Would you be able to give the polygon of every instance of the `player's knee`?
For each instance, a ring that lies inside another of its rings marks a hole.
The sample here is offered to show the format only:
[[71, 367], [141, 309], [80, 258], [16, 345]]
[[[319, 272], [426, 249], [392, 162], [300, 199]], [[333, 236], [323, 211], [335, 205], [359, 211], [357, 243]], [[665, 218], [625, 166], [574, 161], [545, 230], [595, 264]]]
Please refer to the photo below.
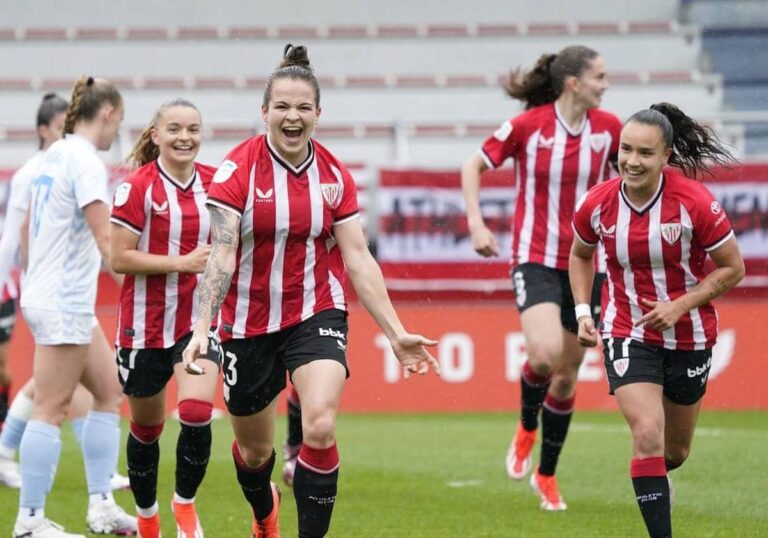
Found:
[[553, 376], [551, 382], [549, 392], [560, 401], [571, 397], [575, 391], [577, 376], [577, 372], [568, 370], [558, 370]]
[[179, 421], [187, 426], [205, 426], [211, 422], [213, 407], [211, 402], [195, 399], [183, 399], [178, 405]]
[[528, 356], [528, 361], [533, 371], [538, 375], [544, 376], [551, 374], [553, 370], [560, 353], [558, 349], [554, 346], [545, 342], [538, 343], [534, 342], [528, 343], [527, 341], [526, 345]]
[[158, 440], [162, 432], [164, 426], [164, 422], [154, 425], [142, 425], [131, 421], [130, 426], [131, 435], [140, 442], [144, 444], [151, 444]]
[[233, 450], [239, 450], [239, 454], [243, 463], [250, 469], [259, 469], [268, 463], [274, 452], [273, 446], [268, 443], [253, 443], [249, 445], [239, 445], [233, 444]]
[[660, 453], [663, 447], [663, 427], [652, 421], [640, 421], [632, 426], [632, 433], [634, 441], [634, 445], [637, 453], [643, 456], [648, 456]]
[[667, 447], [665, 451], [665, 461], [667, 470], [670, 471], [680, 467], [688, 458], [690, 451], [689, 447]]
[[332, 442], [335, 437], [335, 414], [331, 411], [327, 411], [315, 415], [306, 417], [303, 435], [305, 441], [314, 446], [325, 446]]

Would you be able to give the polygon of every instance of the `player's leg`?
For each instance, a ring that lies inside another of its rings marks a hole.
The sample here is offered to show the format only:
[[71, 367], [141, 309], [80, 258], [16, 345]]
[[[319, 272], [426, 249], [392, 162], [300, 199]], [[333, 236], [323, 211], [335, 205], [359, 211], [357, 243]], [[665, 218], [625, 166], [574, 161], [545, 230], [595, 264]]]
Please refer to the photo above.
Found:
[[34, 410], [33, 400], [34, 396], [34, 379], [30, 378], [17, 393], [10, 406], [4, 428], [0, 433], [0, 481], [11, 488], [19, 488], [21, 484], [21, 477], [18, 465], [15, 461], [15, 456], [20, 444], [25, 430]]
[[671, 536], [671, 521], [669, 489], [664, 458], [664, 431], [665, 427], [664, 406], [662, 400], [662, 386], [656, 383], [641, 382], [624, 385], [615, 390], [617, 401], [631, 431], [633, 440], [633, 456], [630, 468], [633, 486], [638, 504], [650, 536]]
[[299, 519], [299, 532], [301, 536], [314, 537], [324, 537], [329, 527], [336, 496], [338, 479], [339, 459], [335, 436], [336, 419], [339, 403], [347, 372], [344, 364], [334, 360], [316, 360], [298, 367], [292, 372], [292, 380], [300, 396], [302, 405], [303, 441], [298, 456], [293, 485]]
[[[71, 398], [85, 363], [86, 345], [64, 344], [50, 345], [38, 343], [35, 350], [34, 363], [34, 374], [35, 386], [33, 415], [27, 425], [19, 448], [22, 480], [20, 495], [19, 511], [14, 530], [15, 535], [22, 535], [26, 532], [32, 533], [49, 526], [44, 514], [46, 498], [53, 482], [61, 451], [60, 427], [66, 415]], [[44, 333], [36, 333], [36, 340], [41, 341]]]
[[276, 351], [281, 348], [286, 331], [277, 333], [246, 339], [231, 340], [221, 344], [223, 364], [224, 395], [235, 437], [232, 447], [232, 452], [237, 478], [246, 499], [251, 506], [253, 514], [252, 535], [258, 538], [271, 538], [279, 536], [279, 489], [270, 481], [275, 462], [274, 441], [277, 398], [285, 386], [286, 370]]
[[88, 413], [83, 429], [82, 449], [85, 466], [89, 498], [87, 521], [89, 529], [95, 533], [127, 533], [136, 531], [136, 518], [128, 514], [115, 502], [111, 488], [111, 478], [116, 468], [119, 454], [120, 441], [119, 408], [122, 398], [122, 394], [112, 349], [95, 317], [91, 317], [91, 342], [87, 349], [87, 362], [80, 381], [93, 396], [93, 407]]
[[178, 536], [194, 538], [202, 535], [202, 530], [195, 506], [195, 495], [205, 475], [210, 456], [212, 438], [211, 424], [213, 405], [219, 374], [219, 362], [201, 358], [198, 362], [206, 372], [202, 375], [190, 375], [185, 372], [181, 358], [181, 354], [189, 339], [184, 339], [176, 345], [178, 361], [174, 365], [174, 374], [178, 388], [178, 402], [177, 407], [181, 426], [176, 451], [175, 493], [172, 505], [177, 524]]
[[282, 473], [282, 478], [286, 485], [292, 486], [298, 454], [303, 440], [301, 408], [299, 395], [294, 386], [290, 383], [287, 393], [287, 437], [283, 447], [283, 451], [284, 463]]
[[14, 328], [16, 315], [15, 310], [15, 302], [12, 298], [0, 304], [0, 431], [2, 430], [6, 417], [8, 413], [11, 389], [11, 378], [8, 366], [8, 355], [10, 339]]

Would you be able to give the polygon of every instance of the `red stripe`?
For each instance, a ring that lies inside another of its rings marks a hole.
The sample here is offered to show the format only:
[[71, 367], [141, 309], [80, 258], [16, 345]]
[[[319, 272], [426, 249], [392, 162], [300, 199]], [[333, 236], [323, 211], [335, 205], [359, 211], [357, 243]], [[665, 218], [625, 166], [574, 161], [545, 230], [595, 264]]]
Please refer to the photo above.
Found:
[[[547, 227], [549, 216], [550, 182], [555, 180], [550, 177], [550, 172], [553, 155], [552, 147], [546, 148], [539, 147], [536, 155], [535, 168], [535, 185], [533, 227], [528, 262], [544, 263], [544, 252], [546, 245], [548, 232]], [[544, 138], [555, 138], [555, 123], [550, 123], [541, 131], [540, 140]]]
[[521, 375], [522, 379], [526, 381], [530, 385], [536, 386], [540, 386], [547, 385], [551, 381], [552, 375], [551, 373], [547, 375], [542, 375], [535, 372], [530, 365], [530, 364], [527, 360], [523, 366]]
[[575, 400], [575, 395], [570, 398], [563, 400], [558, 400], [556, 399], [548, 393], [545, 397], [543, 405], [551, 410], [561, 414], [565, 414], [573, 412], [574, 408]]
[[651, 477], [662, 477], [667, 475], [666, 466], [664, 457], [658, 456], [660, 457], [640, 458], [632, 458], [630, 468], [630, 474], [632, 478]]
[[[566, 145], [560, 184], [559, 215], [555, 216], [557, 220], [558, 236], [557, 267], [561, 269], [567, 269], [568, 259], [573, 239], [573, 233], [571, 225], [576, 201], [576, 189], [580, 166], [582, 137], [567, 135]], [[594, 169], [590, 170], [590, 175], [594, 175]]]
[[[195, 185], [193, 184], [185, 191], [177, 188], [177, 198], [181, 213], [181, 227], [179, 251], [179, 255], [185, 255], [197, 248], [201, 222], [201, 217], [195, 199]], [[196, 274], [184, 273], [179, 273], [177, 287], [177, 305], [174, 332], [174, 340], [177, 341], [189, 332], [192, 322], [192, 299], [197, 283]], [[200, 181], [196, 177], [195, 181]]]
[[[167, 275], [163, 274], [146, 275], [146, 313], [144, 323], [146, 334], [145, 347], [164, 347], [163, 335], [164, 321], [164, 316], [166, 305], [166, 293]], [[169, 214], [162, 215], [150, 207], [150, 214], [148, 218], [150, 229], [148, 253], [168, 256], [169, 226]], [[161, 208], [165, 203], [167, 212], [168, 199], [165, 189], [162, 184], [163, 180], [158, 173], [151, 192], [151, 203]]]
[[288, 185], [289, 219], [289, 231], [283, 257], [283, 295], [281, 329], [296, 323], [302, 311], [305, 291], [314, 294], [314, 290], [304, 290], [305, 262], [307, 256], [306, 241], [311, 231], [311, 216], [313, 208], [310, 201], [308, 176], [306, 172], [299, 178], [294, 178], [289, 175]]
[[[671, 245], [662, 236], [661, 243], [664, 262], [664, 268], [666, 285], [671, 301], [685, 293], [685, 272], [680, 263], [682, 256], [682, 247], [685, 240], [682, 233], [680, 239]], [[660, 224], [681, 222], [680, 203], [675, 200], [670, 200], [666, 197], [662, 197], [662, 203], [660, 219]], [[675, 326], [675, 339], [689, 341], [693, 338], [693, 326], [690, 314], [686, 313]], [[676, 292], [671, 290], [680, 290]]]
[[316, 469], [324, 471], [333, 471], [339, 464], [339, 454], [335, 442], [332, 446], [325, 448], [315, 448], [311, 447], [305, 443], [303, 443], [300, 450], [298, 458], [302, 462]]
[[124, 280], [120, 296], [120, 307], [117, 332], [118, 330], [117, 339], [119, 347], [130, 348], [134, 348], [134, 340], [133, 336], [126, 335], [124, 331], [126, 325], [133, 326], [135, 287], [135, 276], [130, 274], [126, 274]]

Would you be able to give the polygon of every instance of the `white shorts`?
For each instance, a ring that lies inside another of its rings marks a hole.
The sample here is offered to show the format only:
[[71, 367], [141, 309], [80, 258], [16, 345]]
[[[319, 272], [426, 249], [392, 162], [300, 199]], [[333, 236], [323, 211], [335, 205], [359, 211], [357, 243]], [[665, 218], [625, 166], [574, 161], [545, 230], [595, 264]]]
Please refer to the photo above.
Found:
[[92, 314], [75, 313], [26, 307], [22, 307], [23, 316], [32, 334], [36, 344], [47, 345], [59, 345], [64, 344], [87, 345], [91, 343], [93, 330], [98, 324], [96, 317]]

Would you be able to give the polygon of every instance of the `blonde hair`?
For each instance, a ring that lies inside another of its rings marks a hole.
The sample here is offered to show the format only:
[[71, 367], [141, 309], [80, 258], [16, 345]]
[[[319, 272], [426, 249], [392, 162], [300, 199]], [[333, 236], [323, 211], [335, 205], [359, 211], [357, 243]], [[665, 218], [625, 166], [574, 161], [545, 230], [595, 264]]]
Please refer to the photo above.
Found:
[[76, 123], [81, 120], [87, 121], [94, 119], [104, 103], [108, 103], [117, 108], [122, 106], [123, 100], [118, 90], [112, 83], [105, 79], [98, 79], [88, 76], [82, 76], [74, 84], [66, 116], [64, 130], [64, 134], [72, 134]]

